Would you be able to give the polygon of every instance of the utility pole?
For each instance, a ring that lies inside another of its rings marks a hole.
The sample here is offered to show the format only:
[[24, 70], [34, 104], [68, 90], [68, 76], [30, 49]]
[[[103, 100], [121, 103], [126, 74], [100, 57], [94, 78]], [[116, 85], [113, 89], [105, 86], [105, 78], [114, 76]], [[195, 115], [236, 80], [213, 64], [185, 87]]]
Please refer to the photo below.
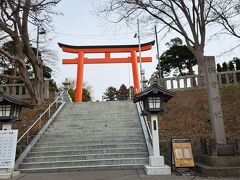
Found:
[[39, 55], [38, 48], [39, 50], [39, 35], [42, 34], [46, 34], [46, 32], [42, 27], [40, 32], [39, 25], [38, 23], [37, 28], [37, 36], [36, 49], [37, 52], [36, 53], [37, 60]]
[[140, 78], [141, 88], [141, 92], [143, 89], [143, 85], [142, 78], [143, 80], [142, 74], [143, 76], [142, 65], [141, 53], [141, 49], [140, 34], [139, 19], [137, 19], [138, 31], [138, 39], [139, 49], [139, 53], [140, 67]]
[[160, 60], [159, 46], [158, 41], [157, 28], [155, 24], [155, 35], [156, 39], [157, 53], [158, 64], [159, 72], [159, 76], [160, 86], [164, 85], [163, 84], [161, 71]]

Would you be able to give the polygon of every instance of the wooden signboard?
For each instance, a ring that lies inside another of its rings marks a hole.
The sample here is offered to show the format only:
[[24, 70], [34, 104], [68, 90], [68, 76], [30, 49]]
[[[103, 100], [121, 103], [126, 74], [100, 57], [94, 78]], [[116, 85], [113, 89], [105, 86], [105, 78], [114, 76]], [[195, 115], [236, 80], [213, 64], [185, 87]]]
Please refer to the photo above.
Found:
[[0, 169], [9, 168], [14, 168], [15, 158], [16, 152], [16, 148], [17, 140], [18, 130], [3, 130], [5, 131], [0, 131]]
[[191, 142], [189, 138], [176, 138], [172, 139], [172, 164], [177, 168], [193, 167], [195, 166], [193, 156], [191, 144]]

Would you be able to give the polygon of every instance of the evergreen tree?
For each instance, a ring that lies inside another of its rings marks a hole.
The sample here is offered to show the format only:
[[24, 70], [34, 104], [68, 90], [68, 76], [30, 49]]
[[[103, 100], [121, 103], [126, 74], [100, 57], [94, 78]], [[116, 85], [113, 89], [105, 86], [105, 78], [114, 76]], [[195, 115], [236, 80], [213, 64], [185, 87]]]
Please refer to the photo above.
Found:
[[189, 50], [187, 46], [185, 46], [180, 38], [174, 38], [168, 43], [167, 44], [169, 47], [169, 49], [162, 54], [160, 58], [161, 60], [160, 67], [161, 65], [161, 71], [165, 74], [167, 75], [168, 74], [174, 69], [179, 71], [181, 76], [186, 75], [186, 73], [183, 73], [183, 70], [187, 69], [188, 70], [188, 74], [192, 75], [194, 72], [192, 67], [197, 64], [197, 62], [196, 58], [193, 53]]
[[90, 93], [89, 89], [85, 88], [83, 88], [82, 101], [85, 102], [92, 101], [91, 92]]
[[111, 86], [109, 87], [108, 87], [104, 93], [104, 94], [103, 98], [108, 101], [116, 101], [118, 96], [118, 92], [116, 88]]
[[217, 65], [217, 71], [220, 72], [222, 71], [222, 68], [220, 64], [218, 62]]
[[[87, 85], [87, 83], [85, 82], [83, 83], [82, 96], [82, 101], [85, 102], [92, 101], [92, 95], [91, 86]], [[68, 92], [73, 102], [74, 101], [75, 101], [76, 96], [75, 81], [76, 80], [71, 80], [71, 79], [69, 80], [70, 84], [70, 88]]]
[[127, 88], [124, 84], [122, 84], [119, 89], [118, 94], [118, 98], [116, 99], [121, 100], [127, 100], [129, 96], [129, 92]]
[[235, 71], [235, 69], [233, 61], [230, 61], [228, 65], [229, 72], [230, 71]]
[[236, 57], [234, 57], [233, 60], [236, 66], [236, 70], [240, 70], [240, 59]]
[[224, 71], [228, 71], [228, 67], [226, 62], [223, 62], [222, 65], [222, 69], [223, 73]]

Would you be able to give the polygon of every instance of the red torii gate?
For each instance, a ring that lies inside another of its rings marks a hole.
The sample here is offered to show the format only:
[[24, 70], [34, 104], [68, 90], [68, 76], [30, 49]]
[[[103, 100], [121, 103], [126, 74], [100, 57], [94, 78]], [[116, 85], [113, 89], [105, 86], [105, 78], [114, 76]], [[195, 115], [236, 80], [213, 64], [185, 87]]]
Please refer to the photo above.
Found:
[[[75, 102], [82, 102], [82, 94], [83, 74], [84, 64], [92, 64], [115, 63], [132, 63], [132, 68], [134, 87], [134, 93], [136, 93], [140, 91], [139, 73], [137, 63], [140, 62], [140, 58], [138, 57], [136, 52], [140, 51], [139, 50], [139, 45], [117, 45], [95, 46], [75, 46], [58, 43], [59, 47], [62, 48], [63, 52], [74, 53], [78, 54], [78, 57], [74, 59], [63, 59], [62, 62], [64, 64], [78, 64], [77, 71], [76, 93], [76, 97]], [[85, 54], [89, 54], [92, 53], [105, 53], [105, 58], [85, 58], [84, 56]], [[151, 50], [153, 45], [154, 45], [155, 41], [154, 41], [149, 42], [144, 44], [141, 44], [141, 51], [144, 51]], [[111, 58], [111, 53], [130, 53], [131, 55], [130, 57], [122, 58]], [[141, 60], [143, 62], [152, 62], [152, 58], [150, 57], [142, 57]]]

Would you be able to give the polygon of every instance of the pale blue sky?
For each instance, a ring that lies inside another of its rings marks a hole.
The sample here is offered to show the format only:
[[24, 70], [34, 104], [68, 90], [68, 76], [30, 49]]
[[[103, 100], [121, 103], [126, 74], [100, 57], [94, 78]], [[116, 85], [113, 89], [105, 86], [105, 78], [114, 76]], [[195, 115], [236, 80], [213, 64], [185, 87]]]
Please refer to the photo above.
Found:
[[[58, 61], [56, 64], [54, 76], [58, 84], [66, 79], [64, 78], [76, 79], [76, 65], [62, 65], [61, 62], [63, 58], [72, 58], [77, 56], [67, 53], [63, 53], [56, 43], [59, 42], [74, 45], [91, 45], [122, 44], [137, 44], [138, 40], [133, 38], [135, 32], [137, 32], [137, 22], [133, 23], [132, 28], [122, 25], [106, 24], [94, 15], [93, 10], [92, 3], [94, 0], [87, 1], [71, 0], [63, 0], [56, 8], [65, 15], [54, 18], [55, 31], [50, 33], [50, 36], [54, 37], [54, 39], [51, 43], [51, 48], [57, 51], [58, 57]], [[91, 86], [94, 98], [94, 100], [101, 100], [103, 93], [107, 87], [112, 86], [119, 88], [121, 84], [132, 85], [132, 73], [130, 64], [98, 64], [94, 65], [85, 65], [84, 70], [84, 81]], [[237, 39], [229, 38], [216, 39], [213, 41], [207, 41], [205, 52], [205, 55], [213, 55], [217, 56], [217, 62], [221, 62], [229, 59], [235, 56], [238, 56], [237, 51], [220, 57], [221, 53], [230, 48]], [[156, 56], [156, 47], [155, 45], [152, 51], [142, 54], [145, 56], [153, 56], [153, 63], [144, 63], [143, 67], [146, 73], [146, 78], [149, 78], [152, 73], [155, 69], [157, 62], [155, 58]], [[142, 35], [141, 42], [144, 43], [153, 40], [155, 38], [151, 27], [145, 27], [141, 24], [141, 30], [140, 34]], [[178, 36], [175, 32], [162, 39], [159, 40], [160, 50], [162, 53], [166, 48], [165, 43], [171, 39]], [[127, 56], [129, 55], [123, 54], [121, 56]]]

